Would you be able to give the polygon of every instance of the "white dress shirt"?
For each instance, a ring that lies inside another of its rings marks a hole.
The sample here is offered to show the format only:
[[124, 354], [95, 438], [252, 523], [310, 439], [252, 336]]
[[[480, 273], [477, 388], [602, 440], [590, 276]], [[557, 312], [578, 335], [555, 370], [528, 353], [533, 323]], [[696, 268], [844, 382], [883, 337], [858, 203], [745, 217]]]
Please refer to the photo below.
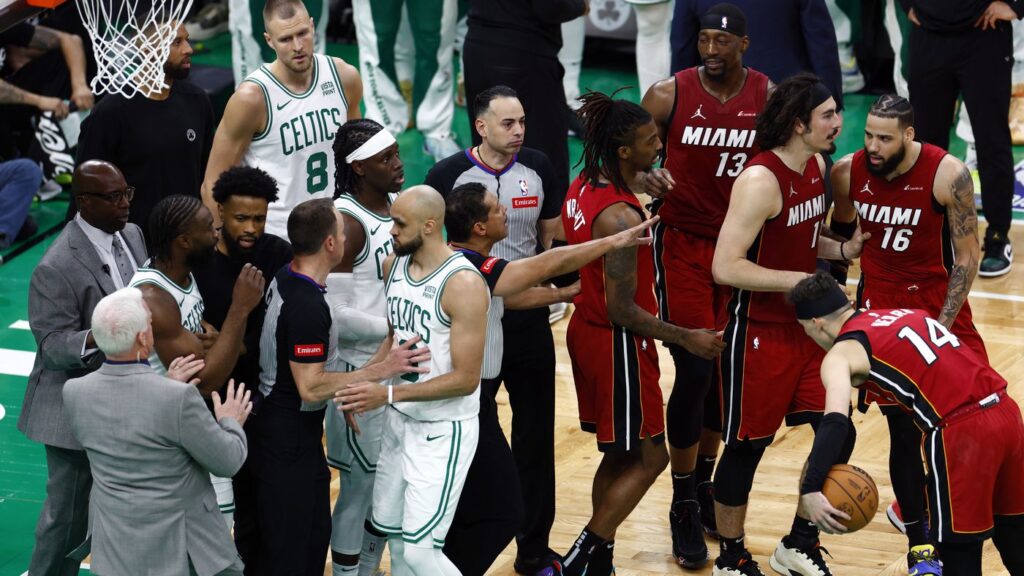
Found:
[[83, 219], [80, 213], [75, 215], [75, 220], [79, 225], [96, 250], [101, 260], [106, 266], [104, 270], [111, 278], [117, 290], [126, 287], [121, 277], [112, 251], [112, 246], [114, 235], [118, 237], [131, 264], [133, 271], [137, 271], [138, 265], [133, 256], [124, 237], [118, 232], [110, 234], [91, 225]]

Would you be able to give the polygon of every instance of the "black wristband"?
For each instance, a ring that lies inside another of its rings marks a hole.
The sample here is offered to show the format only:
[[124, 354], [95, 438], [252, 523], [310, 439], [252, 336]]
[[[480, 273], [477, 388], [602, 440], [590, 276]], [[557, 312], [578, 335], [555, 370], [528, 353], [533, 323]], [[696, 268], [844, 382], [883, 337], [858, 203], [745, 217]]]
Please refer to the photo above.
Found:
[[843, 247], [846, 241], [842, 241], [844, 242], [841, 242], [839, 248], [841, 259], [845, 261], [847, 259], [844, 254]]
[[826, 477], [831, 467], [841, 460], [851, 421], [847, 415], [840, 413], [833, 412], [824, 415], [816, 433], [806, 472], [800, 490], [801, 495], [821, 491]]
[[833, 215], [828, 228], [837, 235], [846, 240], [851, 239], [857, 228], [857, 222], [856, 218], [850, 222], [839, 222]]

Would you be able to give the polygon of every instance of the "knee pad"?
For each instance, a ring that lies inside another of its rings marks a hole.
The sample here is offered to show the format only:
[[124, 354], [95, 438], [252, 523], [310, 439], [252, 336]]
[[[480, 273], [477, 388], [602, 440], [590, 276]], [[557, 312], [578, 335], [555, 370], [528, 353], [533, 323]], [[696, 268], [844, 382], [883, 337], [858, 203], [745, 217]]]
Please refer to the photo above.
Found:
[[720, 503], [727, 506], [741, 506], [747, 503], [757, 467], [764, 453], [766, 447], [758, 447], [748, 442], [742, 442], [738, 445], [726, 445], [717, 467], [714, 478], [715, 500]]
[[712, 362], [698, 357], [680, 348], [673, 346], [670, 350], [676, 366], [676, 379], [668, 402], [666, 414], [666, 430], [669, 443], [675, 448], [685, 448], [696, 444], [700, 438], [700, 433], [703, 423], [703, 404], [709, 390], [712, 370]]

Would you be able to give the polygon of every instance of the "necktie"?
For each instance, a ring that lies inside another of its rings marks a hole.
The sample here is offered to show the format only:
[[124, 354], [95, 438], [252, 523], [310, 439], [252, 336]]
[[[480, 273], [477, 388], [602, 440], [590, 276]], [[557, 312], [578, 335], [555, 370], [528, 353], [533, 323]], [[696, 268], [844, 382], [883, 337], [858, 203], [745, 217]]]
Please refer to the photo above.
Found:
[[124, 246], [119, 237], [115, 234], [112, 241], [112, 251], [118, 272], [122, 281], [122, 285], [126, 287], [129, 286], [130, 281], [133, 276], [135, 271], [127, 254]]

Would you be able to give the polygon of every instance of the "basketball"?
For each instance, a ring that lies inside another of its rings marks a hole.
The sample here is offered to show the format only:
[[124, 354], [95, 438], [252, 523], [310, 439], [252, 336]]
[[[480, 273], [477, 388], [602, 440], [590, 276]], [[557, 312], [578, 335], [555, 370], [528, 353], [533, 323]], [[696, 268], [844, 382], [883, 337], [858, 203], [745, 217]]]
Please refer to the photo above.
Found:
[[832, 467], [826, 477], [822, 492], [828, 500], [834, 507], [850, 516], [851, 520], [842, 522], [849, 532], [854, 532], [862, 528], [869, 523], [877, 511], [879, 498], [877, 488], [874, 481], [866, 471], [858, 467], [847, 464], [839, 464]]

